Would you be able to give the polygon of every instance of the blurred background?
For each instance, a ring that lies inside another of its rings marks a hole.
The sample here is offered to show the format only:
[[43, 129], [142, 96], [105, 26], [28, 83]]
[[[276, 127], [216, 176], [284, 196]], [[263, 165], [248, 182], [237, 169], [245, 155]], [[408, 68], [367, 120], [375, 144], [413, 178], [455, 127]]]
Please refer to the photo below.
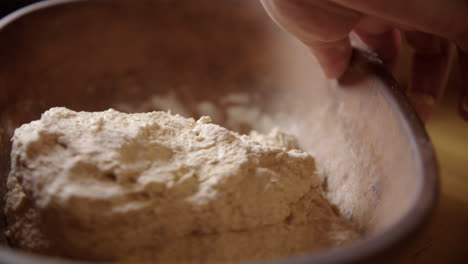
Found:
[[34, 2], [39, 2], [36, 0], [37, 1], [31, 0], [0, 0], [0, 17], [4, 16], [13, 11], [23, 6]]
[[[427, 128], [434, 144], [439, 161], [441, 176], [441, 193], [438, 206], [427, 226], [414, 242], [402, 249], [395, 249], [395, 254], [399, 256], [399, 263], [468, 263], [468, 122], [464, 122], [458, 115], [456, 103], [460, 88], [460, 80], [458, 72], [454, 70], [446, 89], [446, 95], [441, 101], [432, 118], [427, 124]], [[404, 47], [400, 63], [395, 71], [395, 76], [403, 87], [408, 87], [411, 52], [410, 48]], [[0, 0], [0, 18], [23, 6], [38, 1], [26, 0]]]

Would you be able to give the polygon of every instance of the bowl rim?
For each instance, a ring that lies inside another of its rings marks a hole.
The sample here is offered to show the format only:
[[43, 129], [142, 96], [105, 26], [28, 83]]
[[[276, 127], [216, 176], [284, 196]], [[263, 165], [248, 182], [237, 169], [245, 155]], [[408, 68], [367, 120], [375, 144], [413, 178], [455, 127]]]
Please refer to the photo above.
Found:
[[[299, 264], [308, 263], [321, 264], [362, 262], [403, 242], [416, 232], [427, 221], [437, 202], [439, 190], [439, 170], [433, 146], [422, 122], [401, 88], [394, 78], [376, 57], [375, 55], [368, 52], [354, 50], [351, 64], [354, 66], [358, 65], [373, 75], [376, 80], [380, 83], [377, 87], [387, 101], [394, 109], [405, 133], [411, 141], [411, 148], [417, 158], [417, 167], [419, 171], [418, 180], [418, 192], [415, 199], [404, 216], [386, 229], [370, 236], [339, 247], [299, 256], [290, 256], [271, 261], [259, 261], [254, 263]], [[0, 263], [23, 263], [27, 264], [52, 263], [60, 264], [73, 263], [88, 263], [90, 262], [77, 261], [34, 255], [9, 248], [0, 246]], [[0, 19], [0, 34], [5, 27], [17, 20], [31, 13], [55, 6], [88, 1], [90, 0], [47, 0], [27, 5], [7, 15]], [[241, 262], [245, 264], [254, 262]]]

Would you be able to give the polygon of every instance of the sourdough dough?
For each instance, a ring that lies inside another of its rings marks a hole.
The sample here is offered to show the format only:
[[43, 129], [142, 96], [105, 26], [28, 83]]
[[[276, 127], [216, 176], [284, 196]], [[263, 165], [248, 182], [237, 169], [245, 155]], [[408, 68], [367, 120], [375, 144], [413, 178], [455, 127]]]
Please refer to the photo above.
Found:
[[197, 121], [164, 112], [126, 114], [111, 109], [103, 112], [76, 112], [63, 108], [52, 108], [43, 114], [40, 120], [23, 125], [15, 131], [11, 156], [12, 167], [8, 180], [5, 210], [8, 224], [7, 235], [12, 246], [39, 253], [88, 260], [175, 263], [262, 259], [301, 253], [325, 247], [335, 246], [356, 238], [358, 234], [353, 225], [338, 215], [324, 197], [320, 183], [315, 173], [314, 159], [307, 153], [297, 149], [295, 138], [275, 130], [266, 136], [253, 132], [250, 136], [238, 134], [212, 123], [209, 117], [202, 117]]

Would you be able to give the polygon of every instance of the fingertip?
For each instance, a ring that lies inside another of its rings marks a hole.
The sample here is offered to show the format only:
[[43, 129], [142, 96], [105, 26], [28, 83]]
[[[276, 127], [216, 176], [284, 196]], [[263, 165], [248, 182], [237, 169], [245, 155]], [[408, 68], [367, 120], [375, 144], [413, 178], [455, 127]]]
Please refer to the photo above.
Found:
[[348, 68], [350, 63], [351, 55], [347, 55], [349, 56], [344, 57], [340, 60], [335, 62], [334, 64], [322, 66], [325, 76], [328, 79], [337, 79], [343, 75], [346, 71]]
[[322, 68], [324, 75], [327, 79], [337, 79], [341, 77], [343, 75], [347, 68], [345, 67], [340, 66], [339, 68], [331, 68], [323, 67], [322, 65]]
[[309, 45], [310, 50], [314, 55], [317, 61], [321, 67], [324, 74], [326, 78], [331, 79], [336, 79], [343, 75], [344, 72], [348, 69], [352, 55], [352, 48], [350, 44], [348, 37], [347, 39], [331, 43], [322, 43], [319, 45], [315, 44], [313, 45]]

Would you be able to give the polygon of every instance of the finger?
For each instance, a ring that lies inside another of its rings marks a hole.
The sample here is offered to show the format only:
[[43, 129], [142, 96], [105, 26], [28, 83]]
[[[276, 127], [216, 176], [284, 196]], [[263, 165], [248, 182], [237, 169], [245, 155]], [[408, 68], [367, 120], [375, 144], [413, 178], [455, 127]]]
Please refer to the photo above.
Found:
[[468, 121], [468, 54], [459, 49], [458, 51], [458, 55], [460, 66], [461, 75], [462, 81], [462, 89], [459, 104], [459, 112], [461, 116], [466, 120], [464, 121]]
[[468, 13], [468, 6], [465, 0], [452, 0], [448, 1], [434, 0], [396, 0], [392, 1], [384, 0], [329, 0], [345, 7], [376, 17], [383, 19], [386, 21], [419, 31], [429, 33], [450, 39], [456, 42], [467, 37], [468, 26], [468, 22], [466, 18]]
[[370, 17], [365, 17], [357, 25], [354, 30], [361, 40], [372, 50], [377, 53], [382, 61], [386, 65], [391, 69], [398, 58], [400, 50], [401, 44], [401, 39], [399, 30], [376, 18]]
[[352, 51], [348, 36], [361, 17], [359, 13], [336, 5], [328, 1], [294, 0], [260, 0], [272, 19], [284, 29], [294, 35], [306, 45], [310, 49], [317, 59], [325, 74], [329, 78], [337, 78], [345, 71], [348, 66]]
[[448, 1], [434, 0], [396, 0], [392, 1], [384, 0], [329, 0], [345, 7], [370, 15], [377, 17], [396, 25], [400, 25], [401, 28], [410, 28], [414, 30], [428, 33], [446, 38], [457, 44], [464, 52], [468, 52], [468, 21], [466, 18], [468, 15], [468, 6], [466, 0], [452, 0]]
[[408, 94], [419, 115], [424, 122], [428, 120], [436, 104], [442, 96], [449, 76], [453, 54], [453, 47], [447, 40], [427, 34], [418, 32], [406, 32], [405, 36], [409, 44], [414, 50], [412, 69], [412, 83]]
[[311, 41], [307, 42], [307, 46], [314, 55], [321, 67], [326, 77], [330, 79], [334, 79], [339, 77], [345, 72], [349, 65], [352, 54], [352, 47], [348, 36], [341, 39], [329, 42], [319, 41]]

